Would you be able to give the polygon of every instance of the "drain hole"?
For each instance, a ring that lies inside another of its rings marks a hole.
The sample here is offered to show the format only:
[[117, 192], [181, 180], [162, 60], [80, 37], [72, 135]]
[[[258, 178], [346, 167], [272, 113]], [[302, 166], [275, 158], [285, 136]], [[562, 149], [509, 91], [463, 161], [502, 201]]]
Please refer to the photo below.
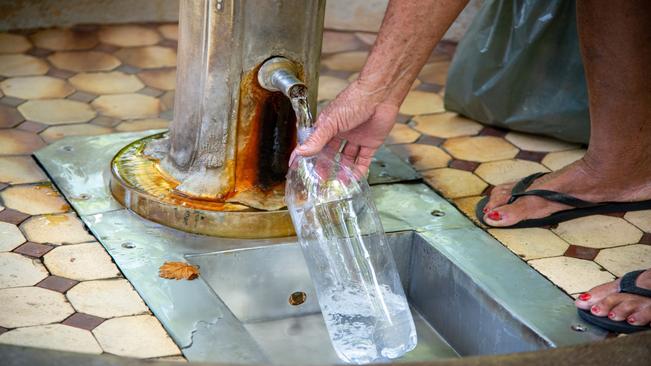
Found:
[[305, 292], [299, 291], [291, 294], [289, 298], [289, 304], [295, 306], [297, 306], [303, 304], [306, 300], [307, 296]]
[[73, 147], [68, 145], [64, 146], [61, 148], [65, 151], [69, 151], [67, 152], [73, 151]]
[[122, 247], [128, 249], [132, 249], [136, 247], [136, 245], [131, 242], [125, 242], [121, 244]]
[[440, 217], [445, 216], [445, 212], [444, 212], [440, 210], [433, 210], [432, 212], [431, 210], [431, 215], [436, 217]]
[[583, 332], [587, 331], [587, 327], [584, 326], [580, 324], [572, 324], [571, 327], [571, 329], [577, 332]]

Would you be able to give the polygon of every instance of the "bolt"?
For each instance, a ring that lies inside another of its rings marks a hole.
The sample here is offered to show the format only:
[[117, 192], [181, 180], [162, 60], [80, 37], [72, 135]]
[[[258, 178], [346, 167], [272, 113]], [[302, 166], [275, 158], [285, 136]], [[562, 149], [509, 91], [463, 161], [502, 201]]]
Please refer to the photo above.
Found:
[[589, 329], [588, 328], [580, 324], [572, 324], [571, 327], [571, 329], [577, 332], [585, 332]]
[[445, 216], [445, 212], [441, 211], [442, 210], [438, 210], [434, 209], [436, 210], [431, 211], [431, 215], [436, 217], [440, 217]]

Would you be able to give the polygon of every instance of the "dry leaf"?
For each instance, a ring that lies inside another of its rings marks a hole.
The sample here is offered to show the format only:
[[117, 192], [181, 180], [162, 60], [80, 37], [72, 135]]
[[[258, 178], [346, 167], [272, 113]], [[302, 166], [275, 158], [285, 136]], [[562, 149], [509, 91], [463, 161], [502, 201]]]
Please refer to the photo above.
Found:
[[187, 263], [183, 262], [165, 262], [159, 269], [159, 275], [161, 278], [181, 280], [181, 279], [192, 280], [196, 279], [199, 275], [199, 270], [197, 266], [193, 266]]

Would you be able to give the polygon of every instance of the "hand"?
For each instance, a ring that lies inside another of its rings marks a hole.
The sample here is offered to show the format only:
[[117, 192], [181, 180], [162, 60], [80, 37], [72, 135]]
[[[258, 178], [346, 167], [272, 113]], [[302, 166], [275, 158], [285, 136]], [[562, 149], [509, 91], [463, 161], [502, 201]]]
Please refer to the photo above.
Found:
[[384, 95], [384, 90], [375, 90], [357, 79], [343, 91], [319, 114], [316, 125], [316, 130], [304, 144], [297, 147], [295, 151], [298, 155], [307, 156], [317, 155], [327, 144], [332, 144], [334, 149], [338, 148], [342, 139], [348, 141], [342, 153], [355, 162], [355, 166], [362, 175], [366, 174], [374, 154], [391, 130], [395, 122], [400, 106], [385, 102], [378, 96]]

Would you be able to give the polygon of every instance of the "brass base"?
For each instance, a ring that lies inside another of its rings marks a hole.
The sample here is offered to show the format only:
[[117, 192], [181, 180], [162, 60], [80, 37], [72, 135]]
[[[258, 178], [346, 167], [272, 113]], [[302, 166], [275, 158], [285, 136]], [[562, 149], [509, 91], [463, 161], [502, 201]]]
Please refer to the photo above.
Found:
[[124, 206], [146, 219], [187, 232], [212, 236], [242, 238], [263, 238], [293, 236], [294, 230], [288, 210], [266, 211], [256, 210], [243, 205], [196, 199], [179, 193], [174, 189], [179, 183], [159, 169], [158, 161], [143, 154], [145, 146], [151, 141], [161, 138], [164, 134], [156, 134], [135, 141], [121, 149], [111, 161], [111, 174], [110, 188], [114, 197]]

